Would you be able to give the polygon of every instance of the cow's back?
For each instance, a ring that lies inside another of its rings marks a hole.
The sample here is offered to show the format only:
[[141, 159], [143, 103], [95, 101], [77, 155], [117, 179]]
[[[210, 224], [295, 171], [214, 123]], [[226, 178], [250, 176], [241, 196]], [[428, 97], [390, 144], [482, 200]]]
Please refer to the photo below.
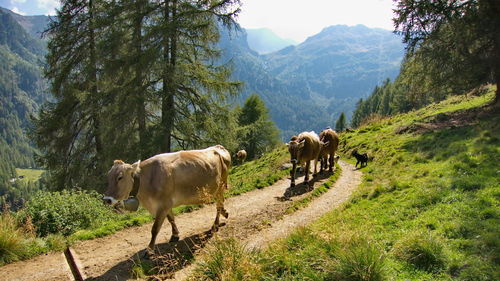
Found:
[[157, 208], [166, 202], [173, 207], [181, 205], [192, 204], [201, 204], [212, 200], [215, 193], [226, 183], [231, 160], [229, 152], [220, 145], [201, 150], [182, 151], [157, 155], [143, 162], [141, 166], [141, 185], [138, 196], [145, 206], [150, 212], [154, 213]]
[[305, 140], [304, 146], [300, 153], [300, 155], [298, 155], [298, 159], [300, 163], [304, 163], [304, 162], [313, 160], [317, 160], [320, 151], [320, 147], [319, 138], [316, 133], [312, 132], [304, 132], [300, 134], [299, 133], [298, 139], [301, 140]]
[[330, 129], [326, 129], [321, 132], [319, 137], [320, 139], [323, 143], [327, 143], [328, 141], [328, 146], [325, 147], [321, 150], [325, 152], [322, 154], [329, 154], [334, 155], [334, 154], [338, 148], [339, 142], [339, 137], [337, 133], [334, 130]]

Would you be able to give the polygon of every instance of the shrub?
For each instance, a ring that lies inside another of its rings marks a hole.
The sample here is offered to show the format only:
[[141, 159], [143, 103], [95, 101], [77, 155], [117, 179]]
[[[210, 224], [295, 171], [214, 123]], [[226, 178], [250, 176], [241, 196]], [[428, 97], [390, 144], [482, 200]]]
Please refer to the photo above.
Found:
[[26, 249], [24, 241], [26, 234], [23, 230], [19, 228], [15, 219], [9, 212], [4, 212], [0, 214], [0, 265], [12, 262], [17, 260], [21, 257], [27, 254], [27, 249]]
[[470, 175], [472, 176], [460, 176], [453, 179], [452, 184], [452, 188], [462, 190], [468, 191], [472, 191], [480, 189], [484, 187], [486, 183], [486, 179], [483, 177], [475, 175]]
[[324, 280], [355, 281], [371, 281], [386, 280], [385, 275], [384, 266], [385, 262], [384, 255], [380, 249], [376, 246], [374, 242], [362, 237], [354, 237], [343, 247], [336, 250], [335, 254], [337, 258], [333, 265], [333, 269]]
[[416, 268], [430, 272], [436, 272], [443, 268], [445, 264], [444, 248], [442, 242], [436, 238], [429, 232], [427, 233], [419, 231], [411, 234], [398, 241], [394, 246], [393, 251], [395, 257], [416, 267]]
[[261, 272], [261, 268], [257, 263], [255, 254], [246, 250], [235, 238], [228, 238], [230, 239], [217, 240], [210, 244], [199, 262], [195, 265], [194, 274], [188, 279], [193, 280], [254, 280], [259, 279]]
[[78, 230], [97, 226], [103, 222], [117, 216], [111, 209], [104, 205], [100, 199], [101, 195], [96, 192], [78, 191], [72, 191], [52, 192], [40, 191], [27, 202], [27, 207], [18, 214], [22, 221], [26, 221], [28, 217], [31, 218], [37, 234], [42, 237], [51, 234], [60, 234], [67, 236]]

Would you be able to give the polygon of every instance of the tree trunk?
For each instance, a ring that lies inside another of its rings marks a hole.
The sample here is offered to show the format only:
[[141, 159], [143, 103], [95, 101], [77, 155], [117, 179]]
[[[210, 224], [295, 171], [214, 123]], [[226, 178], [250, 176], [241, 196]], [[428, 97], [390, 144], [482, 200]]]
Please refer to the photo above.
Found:
[[176, 59], [176, 35], [175, 30], [176, 2], [175, 0], [171, 2], [167, 1], [165, 4], [164, 17], [165, 22], [167, 23], [168, 29], [164, 38], [163, 47], [164, 52], [163, 57], [165, 66], [163, 72], [162, 118], [161, 122], [163, 131], [162, 148], [162, 152], [171, 152], [172, 148], [172, 133], [174, 128], [175, 112], [175, 93], [174, 78]]
[[93, 131], [95, 146], [96, 154], [96, 158], [97, 163], [101, 163], [103, 149], [100, 131], [101, 130], [100, 126], [99, 113], [100, 106], [98, 89], [97, 84], [97, 61], [95, 41], [94, 10], [93, 0], [89, 0], [89, 28], [88, 26], [89, 33], [90, 71], [89, 76], [91, 85], [90, 92], [90, 98], [92, 106], [91, 111], [92, 111]]
[[495, 97], [493, 104], [494, 107], [500, 107], [500, 17], [497, 15], [500, 15], [500, 1], [496, 0], [485, 0], [483, 3], [479, 2], [485, 9], [489, 19], [491, 20], [491, 26], [494, 27], [493, 36], [493, 65], [494, 79], [497, 87]]
[[143, 73], [145, 72], [141, 61], [142, 47], [142, 33], [143, 11], [142, 6], [144, 2], [140, 0], [136, 2], [136, 14], [134, 18], [134, 27], [133, 36], [136, 60], [135, 69], [135, 78], [134, 85], [135, 95], [137, 98], [137, 115], [139, 139], [139, 156], [143, 159], [147, 157], [147, 148], [146, 113], [145, 105], [146, 107], [145, 94], [143, 84], [144, 77]]

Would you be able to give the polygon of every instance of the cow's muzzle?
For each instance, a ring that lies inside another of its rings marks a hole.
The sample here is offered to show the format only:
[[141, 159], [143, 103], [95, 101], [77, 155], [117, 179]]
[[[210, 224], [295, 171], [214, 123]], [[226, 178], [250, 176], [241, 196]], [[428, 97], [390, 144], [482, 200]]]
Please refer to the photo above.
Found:
[[103, 196], [102, 199], [104, 203], [104, 204], [113, 206], [117, 204], [118, 202], [117, 200], [112, 197], [108, 196]]

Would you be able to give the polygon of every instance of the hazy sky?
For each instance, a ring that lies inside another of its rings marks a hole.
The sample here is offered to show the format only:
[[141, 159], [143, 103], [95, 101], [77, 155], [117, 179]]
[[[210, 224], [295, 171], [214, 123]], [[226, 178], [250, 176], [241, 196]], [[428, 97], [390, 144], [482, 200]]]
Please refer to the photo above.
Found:
[[318, 33], [325, 27], [339, 24], [352, 25], [361, 24], [371, 27], [376, 27], [389, 30], [393, 30], [392, 20], [393, 16], [392, 7], [393, 9], [393, 0], [242, 0], [243, 6], [238, 21], [244, 28], [259, 28], [266, 27], [272, 30], [281, 37], [301, 42], [310, 36]]
[[[369, 27], [377, 27], [392, 30], [392, 11], [393, 5], [392, 0], [242, 0], [242, 11], [237, 21], [245, 28], [269, 28], [281, 37], [301, 42], [308, 37], [321, 31], [325, 27], [338, 24], [352, 25], [363, 24]], [[59, 6], [59, 0], [0, 0], [0, 6], [10, 9], [17, 13], [25, 15], [53, 15], [55, 8]]]

